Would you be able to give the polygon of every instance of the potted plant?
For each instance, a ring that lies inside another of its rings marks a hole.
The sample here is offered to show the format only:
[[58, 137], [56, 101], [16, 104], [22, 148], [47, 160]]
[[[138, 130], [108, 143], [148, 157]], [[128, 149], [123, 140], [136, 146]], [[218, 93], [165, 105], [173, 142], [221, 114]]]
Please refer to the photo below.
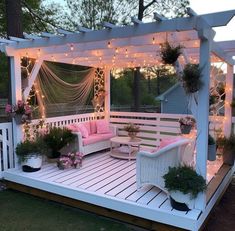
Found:
[[189, 116], [185, 116], [187, 117], [181, 117], [178, 121], [180, 125], [181, 134], [189, 134], [192, 128], [195, 127], [196, 121], [193, 117]]
[[63, 147], [74, 140], [76, 136], [73, 134], [72, 133], [69, 129], [65, 128], [56, 127], [52, 127], [52, 129], [51, 127], [46, 135], [45, 133], [44, 140], [50, 150], [51, 151], [47, 153], [47, 157], [50, 159], [55, 159], [59, 158], [61, 154], [60, 151]]
[[17, 153], [19, 163], [22, 165], [22, 170], [25, 172], [34, 172], [40, 170], [42, 165], [42, 159], [43, 151], [45, 147], [42, 137], [38, 137], [33, 140], [26, 140], [17, 144], [16, 149], [16, 155]]
[[193, 208], [194, 208], [195, 200], [198, 194], [198, 193], [203, 192], [206, 188], [206, 182], [204, 178], [195, 171], [192, 167], [184, 165], [184, 166], [173, 167], [169, 167], [169, 169], [168, 173], [163, 176], [163, 177], [165, 181], [165, 188], [169, 191], [171, 204], [173, 208], [182, 211], [187, 211]]
[[128, 123], [125, 127], [124, 125], [124, 130], [128, 132], [128, 136], [132, 139], [131, 140], [135, 139], [137, 134], [140, 130], [140, 127], [139, 126], [132, 123]]
[[193, 64], [189, 63], [187, 64], [186, 64], [184, 68], [182, 77], [183, 85], [184, 88], [186, 93], [193, 93], [197, 92], [200, 88], [202, 83], [201, 83], [200, 79], [201, 75], [201, 71], [198, 64]]
[[209, 134], [208, 137], [208, 155], [207, 159], [210, 161], [212, 161], [216, 160], [216, 143], [214, 138]]
[[176, 62], [178, 58], [182, 53], [182, 49], [183, 47], [181, 45], [175, 46], [170, 45], [169, 42], [165, 42], [164, 44], [161, 44], [160, 56], [161, 56], [162, 61], [164, 64], [168, 64], [172, 65]]
[[22, 100], [18, 100], [16, 105], [13, 105], [7, 104], [5, 108], [5, 112], [6, 112], [8, 116], [10, 116], [14, 118], [16, 123], [19, 124], [29, 122], [31, 121], [32, 111], [29, 105], [23, 101]]
[[235, 155], [235, 135], [232, 134], [228, 137], [219, 137], [217, 140], [218, 147], [223, 149], [223, 162], [226, 164], [230, 165], [234, 165]]

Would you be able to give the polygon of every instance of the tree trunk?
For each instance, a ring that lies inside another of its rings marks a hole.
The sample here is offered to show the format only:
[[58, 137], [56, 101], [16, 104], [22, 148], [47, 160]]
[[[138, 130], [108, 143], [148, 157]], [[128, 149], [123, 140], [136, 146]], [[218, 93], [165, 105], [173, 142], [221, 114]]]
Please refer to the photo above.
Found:
[[[22, 24], [21, 13], [22, 13], [21, 8], [21, 0], [5, 0], [6, 8], [7, 29], [7, 35], [9, 39], [9, 36], [20, 37], [22, 38], [23, 36]], [[8, 58], [8, 73], [9, 77], [8, 88], [8, 99], [9, 103], [12, 103], [11, 84], [11, 75], [10, 62], [10, 58]]]

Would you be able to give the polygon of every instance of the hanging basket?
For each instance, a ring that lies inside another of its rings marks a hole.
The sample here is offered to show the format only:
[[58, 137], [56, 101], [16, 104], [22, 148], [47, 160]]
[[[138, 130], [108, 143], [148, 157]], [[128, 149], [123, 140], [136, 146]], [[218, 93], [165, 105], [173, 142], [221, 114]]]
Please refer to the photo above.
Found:
[[189, 134], [192, 128], [192, 125], [188, 125], [182, 124], [180, 126], [181, 134]]

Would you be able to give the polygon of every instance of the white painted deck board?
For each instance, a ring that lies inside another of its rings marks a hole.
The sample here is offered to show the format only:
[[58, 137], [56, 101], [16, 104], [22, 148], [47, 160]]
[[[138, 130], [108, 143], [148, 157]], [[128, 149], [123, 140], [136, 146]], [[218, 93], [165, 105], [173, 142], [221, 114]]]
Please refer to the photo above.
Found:
[[[200, 211], [198, 210], [194, 210], [187, 212], [180, 212], [173, 209], [172, 208], [166, 193], [157, 188], [150, 185], [145, 185], [137, 191], [136, 184], [136, 165], [134, 161], [115, 159], [106, 154], [96, 154], [84, 157], [83, 165], [80, 169], [59, 170], [56, 166], [56, 164], [45, 164], [40, 171], [33, 173], [25, 173], [20, 170], [22, 169], [11, 169], [6, 172], [6, 176], [9, 176], [9, 179], [18, 183], [17, 176], [20, 176], [20, 181], [26, 185], [30, 182], [29, 186], [34, 185], [40, 189], [45, 183], [45, 190], [48, 191], [48, 189], [55, 187], [62, 190], [57, 192], [63, 196], [63, 192], [68, 192], [64, 195], [73, 195], [72, 198], [81, 199], [90, 203], [103, 203], [104, 207], [115, 209], [116, 207], [117, 211], [121, 211], [135, 215], [137, 213], [141, 216], [146, 216], [146, 212], [152, 214], [150, 219], [161, 222], [161, 219], [166, 220], [166, 224], [176, 225], [175, 219], [182, 219], [183, 223], [178, 227], [189, 227], [188, 224], [192, 224], [191, 227], [194, 226], [197, 221]], [[113, 207], [109, 204], [120, 203], [120, 205]], [[94, 196], [98, 198], [92, 202]], [[143, 210], [145, 215], [142, 215], [141, 208]], [[133, 209], [128, 210], [129, 205]], [[81, 194], [83, 197], [76, 196]], [[171, 218], [174, 220], [172, 224]]]

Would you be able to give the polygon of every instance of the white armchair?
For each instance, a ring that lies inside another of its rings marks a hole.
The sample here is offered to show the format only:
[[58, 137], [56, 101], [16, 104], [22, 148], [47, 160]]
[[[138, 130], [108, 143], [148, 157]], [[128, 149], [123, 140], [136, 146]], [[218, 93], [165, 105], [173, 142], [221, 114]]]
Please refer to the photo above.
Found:
[[168, 172], [168, 168], [177, 166], [185, 162], [188, 164], [193, 162], [194, 141], [189, 139], [183, 139], [185, 138], [168, 145], [153, 153], [141, 151], [137, 153], [136, 172], [137, 190], [144, 185], [147, 184], [153, 185], [161, 189], [166, 192], [164, 180], [162, 176]]

